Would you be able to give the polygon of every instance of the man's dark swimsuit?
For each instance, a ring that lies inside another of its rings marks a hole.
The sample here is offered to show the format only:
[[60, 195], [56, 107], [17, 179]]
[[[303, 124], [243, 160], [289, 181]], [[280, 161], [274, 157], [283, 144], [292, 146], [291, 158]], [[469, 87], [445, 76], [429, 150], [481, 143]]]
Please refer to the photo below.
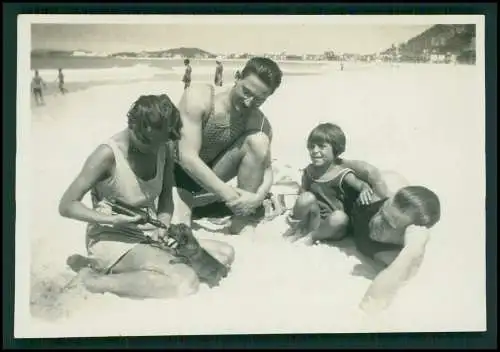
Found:
[[370, 232], [369, 225], [370, 221], [379, 210], [387, 199], [387, 198], [368, 205], [356, 205], [353, 209], [351, 217], [352, 217], [353, 235], [356, 248], [364, 255], [372, 259], [374, 259], [375, 254], [386, 251], [395, 250], [401, 250], [404, 246], [395, 244], [378, 242], [370, 238]]
[[[261, 112], [257, 110], [260, 115], [261, 119], [252, 119], [251, 121], [241, 120], [237, 122], [217, 117], [214, 113], [214, 88], [212, 87], [212, 105], [211, 110], [203, 120], [202, 133], [202, 145], [199, 154], [200, 158], [205, 162], [208, 167], [212, 168], [216, 161], [229, 150], [240, 137], [246, 135], [263, 131], [271, 140], [272, 136], [271, 125], [267, 119]], [[174, 171], [174, 175], [176, 183], [176, 187], [186, 190], [194, 194], [203, 191], [203, 187], [196, 182], [191, 176], [186, 173], [180, 165], [176, 161]]]

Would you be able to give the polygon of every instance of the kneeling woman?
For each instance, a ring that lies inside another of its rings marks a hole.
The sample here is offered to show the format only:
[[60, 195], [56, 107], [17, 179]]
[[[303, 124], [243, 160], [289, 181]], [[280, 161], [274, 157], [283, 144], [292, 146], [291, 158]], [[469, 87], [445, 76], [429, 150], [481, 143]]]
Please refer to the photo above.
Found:
[[[74, 255], [68, 258], [68, 265], [79, 274], [81, 280], [89, 291], [97, 293], [111, 292], [120, 296], [135, 298], [167, 298], [193, 294], [198, 290], [199, 280], [192, 268], [176, 260], [173, 254], [144, 242], [144, 235], [154, 238], [163, 237], [165, 230], [146, 225], [137, 224], [139, 217], [112, 214], [104, 204], [105, 199], [116, 199], [135, 207], [143, 208], [168, 226], [170, 222], [173, 209], [172, 191], [173, 183], [173, 144], [179, 137], [182, 126], [178, 111], [167, 95], [140, 96], [128, 112], [128, 128], [116, 134], [95, 149], [87, 159], [80, 172], [63, 195], [58, 209], [62, 216], [88, 223], [86, 237], [88, 257]], [[226, 266], [230, 266], [234, 258], [233, 247], [218, 241], [203, 240], [199, 244]], [[81, 200], [90, 191], [93, 209], [89, 209]]]

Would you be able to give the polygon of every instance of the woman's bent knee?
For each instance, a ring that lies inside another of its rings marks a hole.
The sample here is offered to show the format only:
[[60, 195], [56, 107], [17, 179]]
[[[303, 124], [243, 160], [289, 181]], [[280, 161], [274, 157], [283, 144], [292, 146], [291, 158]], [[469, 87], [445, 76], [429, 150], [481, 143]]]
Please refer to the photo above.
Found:
[[221, 260], [223, 265], [229, 266], [234, 262], [235, 256], [235, 252], [234, 248], [230, 245], [225, 243], [221, 243], [220, 249], [221, 255]]
[[199, 244], [225, 266], [230, 266], [234, 262], [235, 256], [235, 252], [234, 247], [229, 244], [220, 241], [212, 240], [201, 240]]
[[178, 296], [184, 296], [193, 294], [197, 292], [199, 287], [199, 280], [195, 272], [190, 267], [184, 266], [180, 266], [171, 273], [170, 277], [177, 289]]

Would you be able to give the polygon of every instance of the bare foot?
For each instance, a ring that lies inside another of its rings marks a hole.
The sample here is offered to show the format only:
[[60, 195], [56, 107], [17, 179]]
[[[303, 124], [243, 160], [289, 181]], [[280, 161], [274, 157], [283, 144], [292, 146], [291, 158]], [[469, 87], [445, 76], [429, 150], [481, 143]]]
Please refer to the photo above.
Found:
[[74, 255], [69, 256], [66, 261], [66, 263], [73, 271], [77, 273], [79, 272], [84, 268], [91, 268], [95, 270], [98, 268], [98, 262], [94, 259], [89, 258], [78, 254], [74, 254]]
[[299, 240], [308, 235], [308, 233], [307, 229], [303, 228], [300, 223], [299, 223], [292, 225], [282, 236], [289, 242], [293, 243]]
[[251, 216], [235, 216], [231, 219], [231, 223], [228, 229], [228, 234], [235, 235], [240, 235], [249, 231], [253, 229], [254, 230], [255, 229], [255, 225], [252, 220]]
[[295, 243], [304, 245], [309, 246], [313, 246], [316, 242], [313, 238], [311, 234], [309, 234], [304, 236], [303, 236], [298, 239], [297, 239]]
[[103, 275], [92, 269], [88, 267], [85, 267], [81, 269], [77, 275], [78, 279], [85, 287], [89, 292], [96, 293], [104, 293], [96, 287], [98, 286], [96, 285], [95, 284], [96, 280], [102, 277]]

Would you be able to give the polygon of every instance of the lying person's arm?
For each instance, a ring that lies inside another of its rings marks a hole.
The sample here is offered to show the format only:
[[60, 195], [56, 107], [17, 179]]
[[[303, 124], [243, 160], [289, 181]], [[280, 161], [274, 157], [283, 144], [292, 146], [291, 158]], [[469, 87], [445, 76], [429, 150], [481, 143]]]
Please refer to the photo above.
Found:
[[[422, 262], [425, 252], [425, 247], [428, 241], [429, 235], [426, 228], [412, 226], [407, 229], [405, 236], [405, 246], [392, 262], [389, 261], [383, 264], [389, 265], [379, 273], [368, 289], [360, 305], [361, 308], [366, 311], [375, 311], [382, 310], [389, 306], [394, 298], [398, 290], [416, 274]], [[383, 258], [390, 258], [390, 255], [386, 256], [382, 255], [374, 259], [378, 261], [388, 261]]]

